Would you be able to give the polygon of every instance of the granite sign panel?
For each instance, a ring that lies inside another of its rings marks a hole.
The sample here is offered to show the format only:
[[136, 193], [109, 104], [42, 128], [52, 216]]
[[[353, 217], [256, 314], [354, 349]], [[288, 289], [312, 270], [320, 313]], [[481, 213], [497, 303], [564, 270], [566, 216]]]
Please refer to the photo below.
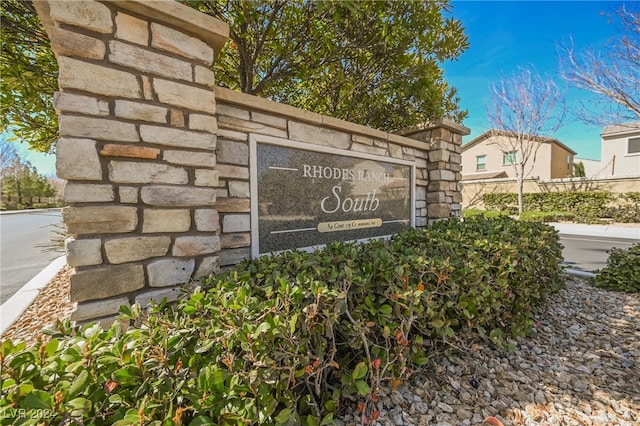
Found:
[[257, 191], [253, 214], [258, 217], [252, 224], [254, 234], [255, 254], [274, 252], [296, 248], [313, 248], [336, 240], [347, 241], [392, 235], [412, 225], [413, 209], [412, 197], [413, 179], [413, 165], [407, 162], [363, 154], [356, 157], [354, 152], [322, 152], [265, 143], [255, 143], [254, 187]]

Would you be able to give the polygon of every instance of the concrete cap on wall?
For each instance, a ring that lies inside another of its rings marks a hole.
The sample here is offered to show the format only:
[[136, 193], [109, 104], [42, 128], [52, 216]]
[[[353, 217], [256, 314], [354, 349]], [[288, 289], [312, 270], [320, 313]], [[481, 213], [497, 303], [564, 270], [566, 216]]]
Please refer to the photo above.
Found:
[[470, 134], [470, 129], [449, 119], [443, 118], [441, 119], [433, 120], [422, 124], [401, 129], [393, 133], [399, 135], [409, 137], [414, 134], [438, 128], [444, 128], [455, 134], [464, 135]]
[[[179, 28], [186, 33], [205, 41], [213, 48], [216, 57], [229, 38], [229, 26], [218, 19], [197, 11], [192, 8], [172, 0], [116, 0], [108, 3], [113, 4], [122, 9], [134, 12], [166, 25]], [[50, 10], [49, 1], [33, 1], [34, 6], [43, 23], [50, 39], [53, 22], [50, 16]]]

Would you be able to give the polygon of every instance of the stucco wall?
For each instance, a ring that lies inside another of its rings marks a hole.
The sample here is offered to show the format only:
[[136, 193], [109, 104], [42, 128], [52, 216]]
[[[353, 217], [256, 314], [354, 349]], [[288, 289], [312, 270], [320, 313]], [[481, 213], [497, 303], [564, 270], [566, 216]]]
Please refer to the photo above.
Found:
[[[507, 137], [500, 135], [494, 135], [483, 140], [472, 146], [464, 147], [462, 158], [463, 173], [466, 178], [473, 179], [474, 174], [498, 172], [505, 172], [508, 177], [515, 177], [514, 166], [503, 164], [503, 153], [508, 150], [509, 143]], [[541, 143], [536, 156], [535, 164], [532, 157], [525, 169], [526, 177], [538, 177], [542, 179], [547, 179], [552, 178], [552, 167], [558, 167], [552, 160], [552, 144], [548, 143]], [[476, 171], [476, 157], [480, 155], [486, 155], [486, 169], [483, 171]], [[518, 160], [521, 159], [522, 154], [518, 152]]]
[[603, 173], [606, 176], [640, 176], [640, 153], [631, 154], [627, 153], [628, 139], [633, 138], [640, 137], [640, 128], [621, 127], [619, 131], [610, 133], [603, 133], [601, 145], [601, 162], [604, 168]]
[[[524, 183], [524, 193], [583, 191], [599, 191], [617, 193], [636, 192], [640, 192], [640, 177], [629, 177], [625, 178], [612, 178], [590, 179], [579, 178], [540, 180], [536, 179], [527, 179]], [[517, 186], [516, 179], [491, 179], [464, 181], [462, 183], [463, 208], [484, 208], [482, 201], [482, 195], [492, 193], [517, 193]]]
[[545, 144], [549, 146], [551, 150], [550, 167], [550, 173], [549, 178], [552, 179], [571, 177], [573, 160], [573, 154], [561, 146], [554, 144]]

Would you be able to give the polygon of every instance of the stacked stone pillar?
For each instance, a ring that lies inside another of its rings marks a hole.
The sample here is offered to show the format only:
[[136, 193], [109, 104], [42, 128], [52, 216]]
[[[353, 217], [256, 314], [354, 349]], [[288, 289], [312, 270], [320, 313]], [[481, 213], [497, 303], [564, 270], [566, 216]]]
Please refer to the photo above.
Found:
[[141, 302], [144, 306], [151, 300], [176, 299], [176, 285], [216, 271], [220, 249], [219, 220], [215, 206], [218, 175], [216, 169], [216, 102], [213, 90], [214, 76], [210, 69], [215, 56], [227, 39], [228, 25], [174, 1], [63, 1], [34, 1], [48, 33], [59, 64], [59, 91], [54, 99], [59, 118], [60, 137], [57, 147], [57, 175], [67, 181], [65, 199], [71, 205], [62, 212], [71, 238], [67, 246], [67, 262], [74, 270], [71, 279], [71, 300], [78, 303], [73, 320], [112, 319], [120, 305]]
[[462, 125], [446, 119], [442, 119], [428, 123], [423, 126], [405, 129], [398, 133], [403, 136], [428, 144], [426, 169], [422, 171], [423, 175], [417, 178], [417, 192], [426, 191], [426, 222], [415, 223], [417, 227], [421, 227], [440, 220], [461, 216], [462, 202], [461, 169], [461, 154], [462, 136], [470, 134], [470, 130]]

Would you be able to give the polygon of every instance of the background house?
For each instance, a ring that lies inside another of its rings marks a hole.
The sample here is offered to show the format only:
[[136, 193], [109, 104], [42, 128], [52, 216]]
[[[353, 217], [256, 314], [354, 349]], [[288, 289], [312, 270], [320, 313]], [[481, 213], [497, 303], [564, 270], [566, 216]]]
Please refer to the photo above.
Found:
[[640, 176], [640, 122], [635, 122], [622, 125], [610, 125], [606, 127], [601, 134], [601, 159], [602, 169], [601, 176], [617, 177], [630, 176]]
[[[516, 178], [512, 163], [519, 161], [519, 153], [515, 151], [508, 151], [504, 148], [509, 145], [507, 141], [509, 135], [506, 131], [490, 130], [462, 146], [462, 172], [463, 180], [478, 179], [507, 178]], [[574, 156], [577, 153], [556, 139], [550, 138], [539, 138], [538, 141], [541, 145], [537, 153], [531, 172], [526, 177], [544, 179], [564, 178], [572, 176]]]
[[[602, 170], [602, 163], [598, 160], [574, 157], [574, 167], [580, 163], [584, 166], [585, 177], [590, 178], [595, 178], [600, 177]], [[578, 176], [577, 173], [573, 175]]]

